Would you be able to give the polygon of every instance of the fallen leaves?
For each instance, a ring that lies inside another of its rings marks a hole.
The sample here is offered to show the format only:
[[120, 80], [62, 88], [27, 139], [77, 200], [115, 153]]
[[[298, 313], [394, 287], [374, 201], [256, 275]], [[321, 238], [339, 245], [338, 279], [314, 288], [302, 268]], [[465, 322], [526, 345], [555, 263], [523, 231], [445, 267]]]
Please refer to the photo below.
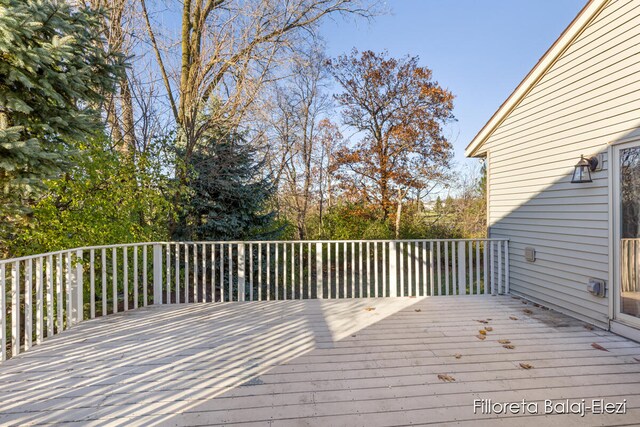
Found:
[[486, 320], [475, 320], [478, 322], [483, 324], [487, 324], [490, 323]]
[[489, 332], [493, 331], [493, 328], [488, 326], [486, 328], [485, 326], [485, 331]]
[[528, 369], [532, 369], [533, 367], [533, 366], [527, 363], [521, 363], [519, 364], [521, 368], [528, 370]]
[[506, 344], [502, 346], [503, 348], [510, 349], [515, 349], [515, 346], [511, 344]]
[[486, 336], [484, 335], [476, 335], [476, 339], [477, 338], [481, 340], [485, 340], [486, 338]]
[[529, 309], [525, 309], [522, 311], [526, 314], [533, 314], [533, 311]]
[[606, 352], [610, 351], [608, 350], [602, 346], [596, 343], [592, 343], [591, 346], [592, 347], [595, 349], [596, 349], [603, 351], [608, 351]]
[[438, 374], [438, 379], [439, 379], [444, 382], [454, 382], [456, 381], [455, 378], [449, 375], [445, 374]]
[[462, 355], [457, 353], [458, 354], [456, 354], [453, 356], [457, 359], [459, 359], [463, 356]]
[[640, 363], [640, 358], [635, 358], [634, 356], [634, 360], [635, 360]]
[[510, 340], [506, 339], [502, 339], [497, 341], [501, 344], [510, 344], [511, 342]]
[[479, 334], [482, 335], [486, 335], [487, 331], [483, 330], [479, 330]]
[[367, 307], [363, 310], [368, 311], [374, 311], [375, 309], [375, 307]]
[[590, 331], [594, 330], [594, 327], [592, 325], [586, 324], [582, 326], [585, 328], [585, 329]]
[[511, 320], [515, 320], [513, 321], [518, 320], [518, 318], [514, 316], [510, 316], [509, 319]]
[[416, 312], [421, 312], [422, 310], [418, 308], [418, 309], [413, 310]]

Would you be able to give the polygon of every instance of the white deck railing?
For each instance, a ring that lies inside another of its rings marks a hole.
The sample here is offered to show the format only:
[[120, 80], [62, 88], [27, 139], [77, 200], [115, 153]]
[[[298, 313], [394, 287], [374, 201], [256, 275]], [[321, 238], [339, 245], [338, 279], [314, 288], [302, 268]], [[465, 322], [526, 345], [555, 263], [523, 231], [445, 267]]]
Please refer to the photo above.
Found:
[[132, 309], [151, 304], [277, 300], [319, 298], [347, 298], [493, 294], [509, 292], [508, 240], [498, 239], [476, 239], [471, 240], [323, 241], [157, 242], [86, 247], [0, 261], [0, 361], [17, 354], [86, 319]]

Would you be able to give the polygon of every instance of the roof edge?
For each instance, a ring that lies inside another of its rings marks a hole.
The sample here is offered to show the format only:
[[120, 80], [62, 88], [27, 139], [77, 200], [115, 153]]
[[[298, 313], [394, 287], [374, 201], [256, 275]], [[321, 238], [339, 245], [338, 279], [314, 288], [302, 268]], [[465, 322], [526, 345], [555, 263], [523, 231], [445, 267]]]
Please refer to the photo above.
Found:
[[553, 44], [543, 55], [536, 64], [477, 134], [465, 149], [465, 157], [474, 157], [479, 154], [479, 150], [493, 132], [503, 121], [507, 116], [531, 90], [578, 36], [582, 33], [587, 26], [603, 9], [610, 0], [590, 0], [583, 8]]

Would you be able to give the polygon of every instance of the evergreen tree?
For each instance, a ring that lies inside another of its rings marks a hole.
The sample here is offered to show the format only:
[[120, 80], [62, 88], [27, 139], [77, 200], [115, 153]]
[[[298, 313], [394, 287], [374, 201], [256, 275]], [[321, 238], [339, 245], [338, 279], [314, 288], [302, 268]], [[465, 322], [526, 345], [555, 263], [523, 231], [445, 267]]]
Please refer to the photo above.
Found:
[[9, 221], [17, 215], [16, 209], [25, 204], [24, 197], [42, 184], [42, 179], [56, 176], [69, 162], [69, 147], [65, 144], [71, 140], [82, 141], [89, 135], [93, 135], [100, 125], [99, 107], [105, 93], [112, 91], [116, 81], [123, 71], [122, 58], [105, 52], [100, 34], [100, 12], [80, 6], [73, 6], [65, 0], [0, 0], [0, 217], [6, 218], [0, 225], [5, 231]]
[[260, 238], [274, 232], [273, 225], [274, 213], [267, 210], [267, 202], [273, 194], [274, 187], [270, 181], [261, 175], [261, 165], [254, 159], [255, 153], [251, 146], [247, 144], [237, 134], [216, 138], [212, 138], [195, 151], [188, 166], [188, 189], [181, 223], [174, 238], [178, 240], [232, 240], [254, 238]]

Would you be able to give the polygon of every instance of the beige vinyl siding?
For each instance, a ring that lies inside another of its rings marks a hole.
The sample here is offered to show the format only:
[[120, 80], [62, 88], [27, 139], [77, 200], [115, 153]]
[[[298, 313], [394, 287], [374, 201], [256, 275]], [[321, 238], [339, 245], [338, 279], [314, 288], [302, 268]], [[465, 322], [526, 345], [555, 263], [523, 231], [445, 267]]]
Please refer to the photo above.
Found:
[[[604, 326], [608, 318], [608, 300], [590, 295], [585, 288], [590, 277], [609, 280], [609, 233], [608, 160], [606, 154], [608, 144], [640, 134], [640, 1], [611, 0], [556, 61], [539, 81], [495, 130], [485, 143], [489, 156], [489, 224], [491, 237], [506, 237], [510, 239], [510, 283], [512, 292], [594, 323]], [[571, 174], [581, 154], [605, 153], [604, 170], [593, 173], [594, 182], [589, 184], [570, 184]], [[524, 249], [529, 246], [536, 248], [537, 260], [532, 264], [524, 259]]]

